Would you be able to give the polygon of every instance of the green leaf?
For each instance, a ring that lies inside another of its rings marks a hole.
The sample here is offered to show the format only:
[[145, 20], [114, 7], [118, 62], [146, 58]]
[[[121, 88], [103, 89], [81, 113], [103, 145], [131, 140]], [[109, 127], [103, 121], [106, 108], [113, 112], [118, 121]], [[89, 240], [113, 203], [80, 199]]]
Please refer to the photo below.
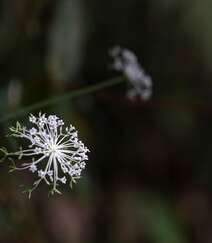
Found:
[[148, 230], [148, 234], [154, 243], [184, 243], [186, 242], [181, 225], [177, 218], [176, 214], [171, 206], [169, 206], [167, 202], [166, 202], [160, 198], [156, 198], [146, 197], [145, 199], [141, 200], [140, 205], [140, 213], [141, 219], [143, 222], [144, 220]]

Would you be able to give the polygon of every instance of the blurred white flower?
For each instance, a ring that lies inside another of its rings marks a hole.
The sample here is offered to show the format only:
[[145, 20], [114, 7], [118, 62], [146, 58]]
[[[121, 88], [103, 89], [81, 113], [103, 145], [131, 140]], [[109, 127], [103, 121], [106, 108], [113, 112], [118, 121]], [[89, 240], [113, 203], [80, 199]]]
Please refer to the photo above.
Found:
[[39, 179], [34, 182], [33, 186], [29, 191], [29, 197], [31, 193], [39, 184], [43, 179], [48, 185], [52, 185], [52, 193], [56, 192], [60, 193], [56, 187], [61, 183], [66, 184], [68, 176], [70, 179], [70, 183], [76, 182], [76, 179], [80, 178], [82, 170], [84, 169], [86, 164], [85, 161], [88, 160], [87, 152], [90, 152], [79, 139], [75, 128], [71, 125], [64, 128], [64, 124], [63, 120], [54, 115], [47, 116], [44, 114], [39, 113], [39, 116], [30, 115], [29, 120], [34, 126], [28, 129], [17, 122], [16, 127], [11, 127], [10, 130], [12, 136], [25, 139], [30, 143], [27, 149], [22, 149], [22, 146], [18, 152], [12, 153], [20, 158], [25, 157], [30, 157], [32, 162], [24, 163], [19, 167], [14, 166], [13, 170], [28, 170], [33, 173], [37, 172]]
[[113, 58], [113, 62], [112, 67], [117, 71], [122, 71], [129, 81], [132, 87], [128, 90], [127, 95], [129, 98], [133, 98], [139, 95], [142, 99], [147, 100], [151, 97], [152, 93], [152, 82], [151, 77], [147, 75], [139, 63], [135, 54], [129, 50], [128, 49], [124, 49], [118, 46], [116, 46], [109, 51], [110, 56]]

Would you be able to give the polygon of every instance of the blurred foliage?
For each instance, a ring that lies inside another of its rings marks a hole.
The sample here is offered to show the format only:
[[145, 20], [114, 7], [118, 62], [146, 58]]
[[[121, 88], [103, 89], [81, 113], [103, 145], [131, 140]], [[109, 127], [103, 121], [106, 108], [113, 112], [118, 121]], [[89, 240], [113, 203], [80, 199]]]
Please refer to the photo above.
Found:
[[[117, 44], [132, 49], [147, 72], [151, 74], [154, 84], [154, 94], [151, 101], [145, 103], [139, 100], [132, 101], [126, 100], [124, 84], [92, 94], [82, 96], [74, 100], [66, 101], [50, 108], [45, 108], [43, 112], [58, 114], [78, 128], [81, 136], [91, 151], [86, 173], [80, 182], [72, 191], [64, 189], [63, 196], [48, 198], [44, 184], [34, 194], [30, 201], [22, 193], [18, 185], [31, 183], [31, 175], [20, 173], [8, 174], [9, 161], [0, 164], [0, 242], [9, 243], [29, 242], [36, 243], [71, 243], [95, 242], [148, 243], [207, 243], [212, 241], [211, 225], [212, 205], [211, 127], [212, 117], [211, 101], [212, 13], [212, 2], [208, 0], [156, 0], [92, 1], [74, 0], [0, 0], [0, 107], [1, 117], [26, 105], [79, 88], [84, 85], [100, 82], [116, 75], [109, 67], [108, 49]], [[12, 120], [1, 124], [1, 145], [14, 149], [17, 145], [15, 141], [4, 137]], [[21, 117], [19, 122], [25, 122], [28, 117]]]
[[73, 82], [72, 78], [73, 79], [79, 71], [80, 65], [82, 61], [82, 57], [84, 49], [84, 45], [86, 32], [86, 17], [83, 11], [83, 5], [82, 1], [78, 0], [61, 0], [58, 4], [54, 12], [54, 18], [51, 24], [52, 27], [49, 34], [49, 42], [47, 42], [47, 66], [49, 70], [49, 74], [51, 79], [58, 83], [57, 87], [61, 85], [61, 80]]

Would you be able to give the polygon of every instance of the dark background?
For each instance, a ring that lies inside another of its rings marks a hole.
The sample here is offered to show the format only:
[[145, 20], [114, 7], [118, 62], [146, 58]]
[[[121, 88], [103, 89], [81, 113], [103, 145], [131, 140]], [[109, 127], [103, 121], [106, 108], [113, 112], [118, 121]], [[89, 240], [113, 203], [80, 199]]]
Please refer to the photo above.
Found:
[[[30, 201], [18, 185], [32, 183], [31, 173], [23, 172], [8, 173], [9, 160], [0, 165], [0, 243], [48, 243], [82, 243], [86, 242], [99, 243], [212, 243], [212, 146], [211, 142], [212, 128], [212, 7], [212, 0], [109, 0], [105, 1], [93, 0], [0, 0], [0, 114], [1, 118], [21, 108], [52, 96], [58, 96], [73, 89], [103, 81], [120, 75], [109, 68], [111, 60], [108, 55], [108, 50], [115, 45], [121, 45], [135, 52], [141, 64], [154, 80], [153, 96], [147, 103], [140, 100], [131, 101], [126, 98], [126, 84], [122, 84], [42, 109], [46, 113], [59, 115], [76, 126], [82, 139], [90, 149], [89, 162], [83, 177], [73, 190], [63, 187], [63, 196], [48, 197], [48, 189], [43, 183], [32, 195]], [[17, 120], [24, 123], [28, 115], [1, 123], [1, 145], [13, 151], [16, 147], [16, 142], [5, 137], [9, 126]]]

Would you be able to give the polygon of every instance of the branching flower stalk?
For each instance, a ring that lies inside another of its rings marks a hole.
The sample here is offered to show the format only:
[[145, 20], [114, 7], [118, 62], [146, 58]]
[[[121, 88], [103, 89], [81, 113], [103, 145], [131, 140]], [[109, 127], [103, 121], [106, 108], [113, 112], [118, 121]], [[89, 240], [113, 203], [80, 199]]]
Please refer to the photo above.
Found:
[[70, 178], [70, 186], [80, 178], [82, 170], [85, 169], [86, 163], [88, 159], [87, 152], [90, 152], [78, 138], [78, 134], [74, 126], [71, 125], [64, 127], [64, 121], [55, 115], [49, 115], [47, 118], [45, 114], [39, 113], [39, 117], [30, 114], [29, 121], [34, 125], [29, 129], [17, 122], [15, 127], [10, 127], [11, 134], [9, 135], [18, 138], [25, 139], [28, 143], [27, 149], [20, 146], [19, 151], [10, 153], [3, 147], [0, 151], [4, 154], [4, 157], [9, 157], [16, 156], [20, 160], [24, 157], [32, 159], [31, 161], [26, 163], [22, 163], [21, 166], [16, 166], [14, 162], [10, 171], [19, 170], [27, 170], [37, 175], [39, 179], [34, 182], [32, 187], [28, 191], [30, 197], [32, 192], [37, 188], [41, 181], [45, 181], [47, 185], [52, 185], [51, 193], [61, 193], [58, 189], [59, 184], [66, 184], [68, 178]]

